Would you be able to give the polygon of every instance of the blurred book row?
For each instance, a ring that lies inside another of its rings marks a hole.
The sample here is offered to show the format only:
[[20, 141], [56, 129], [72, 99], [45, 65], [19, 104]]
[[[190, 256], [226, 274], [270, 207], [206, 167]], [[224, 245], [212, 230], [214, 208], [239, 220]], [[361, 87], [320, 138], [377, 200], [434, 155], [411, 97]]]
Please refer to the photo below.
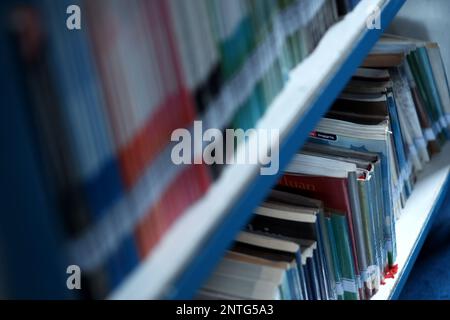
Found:
[[255, 215], [244, 231], [240, 233], [210, 278], [197, 295], [204, 299], [277, 299], [298, 300], [343, 299], [347, 300], [370, 299], [388, 279], [396, 277], [396, 220], [400, 218], [404, 207], [414, 189], [417, 175], [450, 137], [450, 100], [448, 83], [438, 44], [385, 34], [377, 44], [326, 115], [311, 134], [309, 140], [293, 159], [269, 197], [254, 211]]
[[[189, 206], [202, 197], [223, 169], [218, 166], [195, 165], [177, 166], [171, 162], [171, 133], [178, 128], [191, 129], [194, 119], [202, 120], [204, 129], [253, 128], [289, 78], [289, 72], [312, 52], [328, 28], [356, 5], [357, 1], [327, 0], [233, 0], [105, 1], [45, 0], [28, 2], [10, 11], [10, 41], [15, 47], [23, 73], [22, 82], [27, 93], [28, 105], [27, 110], [46, 183], [45, 191], [59, 216], [54, 218], [64, 226], [68, 260], [83, 270], [83, 296], [101, 298], [106, 296], [149, 255], [171, 226]], [[82, 15], [81, 30], [68, 30], [65, 26], [68, 5], [79, 5]]]

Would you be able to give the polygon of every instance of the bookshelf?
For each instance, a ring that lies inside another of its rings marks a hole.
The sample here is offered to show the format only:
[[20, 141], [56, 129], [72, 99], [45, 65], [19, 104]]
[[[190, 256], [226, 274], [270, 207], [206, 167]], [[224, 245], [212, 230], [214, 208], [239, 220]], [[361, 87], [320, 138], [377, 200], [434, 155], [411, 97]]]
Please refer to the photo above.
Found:
[[[250, 218], [253, 211], [264, 198], [278, 179], [280, 175], [264, 176], [258, 175], [260, 167], [256, 165], [242, 166], [233, 165], [226, 168], [220, 178], [207, 193], [205, 197], [190, 208], [173, 226], [151, 254], [108, 298], [115, 299], [151, 299], [160, 298], [183, 299], [192, 298], [196, 291], [206, 279], [236, 235]], [[405, 1], [401, 0], [362, 0], [354, 10], [327, 32], [314, 52], [292, 71], [288, 82], [257, 126], [265, 129], [276, 128], [280, 129], [280, 150], [279, 173], [281, 173], [292, 157], [305, 141], [309, 133], [334, 101], [382, 33], [395, 16]], [[381, 29], [367, 29], [367, 21], [376, 5], [381, 11]], [[428, 171], [439, 164], [435, 161]], [[418, 250], [421, 246], [413, 246], [414, 250]], [[379, 294], [379, 298], [390, 297]], [[442, 156], [448, 155], [448, 148]], [[437, 197], [430, 197], [430, 202]], [[238, 153], [246, 151], [238, 149]], [[399, 246], [399, 252], [404, 248]], [[308, 77], [301, 77], [307, 73]]]
[[450, 159], [450, 146], [448, 143], [443, 149], [441, 153], [434, 158], [419, 175], [417, 183], [413, 192], [396, 224], [397, 246], [397, 256], [398, 272], [395, 279], [387, 279], [386, 283], [372, 299], [375, 300], [381, 300], [394, 299], [398, 298], [425, 240], [434, 217], [439, 210], [446, 193], [450, 185], [449, 177], [450, 173], [450, 165], [447, 160]]

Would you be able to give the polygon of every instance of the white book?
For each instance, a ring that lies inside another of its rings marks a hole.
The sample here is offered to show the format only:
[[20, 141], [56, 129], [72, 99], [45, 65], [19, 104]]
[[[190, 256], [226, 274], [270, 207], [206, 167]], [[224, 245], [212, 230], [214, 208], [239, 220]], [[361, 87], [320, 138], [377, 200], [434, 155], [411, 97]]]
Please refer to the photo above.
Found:
[[389, 74], [388, 70], [384, 69], [361, 68], [358, 68], [354, 74], [353, 77], [365, 78], [372, 79], [374, 78], [383, 79], [389, 78]]
[[265, 201], [262, 205], [255, 209], [255, 214], [285, 220], [300, 222], [315, 223], [317, 219], [316, 215], [317, 210], [310, 208], [300, 207], [279, 202], [269, 201]]
[[376, 43], [371, 52], [373, 54], [390, 54], [401, 53], [408, 54], [413, 51], [419, 46], [424, 46], [425, 42], [418, 40], [390, 34], [384, 34], [377, 43]]
[[279, 261], [275, 261], [269, 260], [255, 256], [233, 251], [228, 251], [225, 256], [225, 258], [244, 262], [249, 263], [262, 265], [280, 269], [287, 270], [291, 267], [290, 266], [288, 262]]
[[206, 283], [203, 288], [207, 290], [214, 291], [227, 295], [241, 297], [241, 298], [259, 300], [280, 300], [281, 298], [279, 286], [271, 282], [260, 280], [257, 281], [241, 278], [220, 274], [213, 274]]
[[343, 178], [347, 178], [349, 172], [354, 172], [358, 169], [355, 164], [345, 162], [321, 157], [302, 154], [296, 154], [291, 162], [285, 170], [287, 172], [296, 174], [315, 175], [330, 177]]
[[277, 250], [287, 252], [293, 253], [297, 253], [300, 249], [299, 245], [291, 241], [284, 240], [258, 234], [243, 231], [237, 237], [236, 241], [247, 244], [269, 249]]
[[285, 275], [285, 270], [278, 268], [271, 267], [258, 264], [249, 263], [232, 259], [227, 258], [223, 258], [215, 270], [213, 274], [220, 274], [233, 276], [239, 278], [243, 278], [251, 280], [261, 280], [271, 282], [277, 285], [281, 285], [284, 279]]
[[[344, 92], [339, 97], [339, 99], [349, 100], [356, 101], [377, 102], [382, 102], [387, 100], [386, 94], [383, 94], [379, 92], [376, 92], [372, 94], [363, 93], [365, 94], [352, 93]], [[392, 86], [392, 83], [389, 82], [385, 83]]]
[[387, 137], [387, 133], [389, 133], [389, 128], [388, 121], [384, 121], [379, 124], [375, 125], [367, 125], [357, 124], [340, 120], [325, 118], [323, 118], [320, 122], [316, 128], [317, 131], [332, 132], [336, 134], [341, 135], [362, 139], [379, 140], [386, 141]]

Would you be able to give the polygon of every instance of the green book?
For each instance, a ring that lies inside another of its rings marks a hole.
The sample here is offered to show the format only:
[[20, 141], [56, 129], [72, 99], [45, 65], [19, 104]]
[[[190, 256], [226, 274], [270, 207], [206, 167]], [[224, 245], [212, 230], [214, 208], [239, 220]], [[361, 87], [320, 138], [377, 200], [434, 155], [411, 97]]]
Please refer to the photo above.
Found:
[[340, 271], [337, 254], [335, 248], [335, 243], [331, 240], [335, 238], [334, 237], [332, 232], [331, 219], [325, 217], [323, 210], [318, 215], [322, 238], [327, 267], [329, 280], [331, 284], [330, 289], [332, 296], [338, 300], [343, 300], [343, 292]]
[[337, 296], [338, 300], [344, 300], [344, 291], [342, 281], [342, 273], [340, 261], [337, 250], [337, 246], [334, 233], [331, 217], [324, 215], [324, 222], [327, 234], [328, 234], [329, 244], [331, 256], [331, 261], [333, 265], [332, 271], [333, 270], [336, 283], [336, 288]]
[[437, 125], [440, 119], [439, 112], [439, 108], [440, 102], [437, 90], [434, 84], [434, 79], [430, 71], [431, 69], [425, 47], [422, 47], [408, 55], [408, 61], [410, 64], [411, 70], [418, 86], [420, 95], [421, 95], [425, 104], [425, 108], [433, 126], [433, 130], [436, 135], [441, 146], [445, 141], [445, 137], [440, 129]]
[[354, 268], [348, 226], [348, 222], [344, 214], [331, 213], [331, 222], [334, 238], [335, 247], [338, 258], [344, 295], [344, 300], [359, 300], [358, 286], [356, 278], [356, 274]]
[[441, 119], [441, 125], [450, 129], [450, 95], [449, 84], [447, 76], [439, 47], [437, 43], [427, 43], [427, 49], [428, 55], [433, 73], [436, 81], [438, 91], [441, 99], [443, 111], [443, 116]]
[[372, 175], [368, 174], [367, 178], [358, 180], [358, 191], [360, 199], [361, 210], [363, 226], [363, 234], [365, 239], [365, 243], [368, 262], [367, 273], [365, 281], [368, 285], [368, 289], [371, 291], [370, 296], [379, 288], [379, 279], [380, 269], [377, 238], [376, 225], [373, 203], [376, 202], [374, 193], [372, 193], [371, 186]]
[[359, 300], [358, 286], [356, 278], [356, 275], [353, 263], [352, 252], [350, 244], [350, 238], [348, 228], [348, 223], [345, 215], [331, 213], [331, 223], [333, 230], [334, 238], [334, 242], [336, 245], [336, 251], [339, 257], [339, 261], [342, 278], [342, 285], [344, 292], [344, 300]]

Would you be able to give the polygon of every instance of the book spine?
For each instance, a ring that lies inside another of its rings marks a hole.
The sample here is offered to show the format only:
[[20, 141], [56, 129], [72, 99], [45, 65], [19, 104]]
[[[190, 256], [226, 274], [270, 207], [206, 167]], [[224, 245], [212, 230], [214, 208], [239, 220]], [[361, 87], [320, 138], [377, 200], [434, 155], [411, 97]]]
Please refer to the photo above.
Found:
[[331, 287], [329, 279], [330, 275], [326, 261], [326, 256], [324, 246], [325, 246], [324, 242], [323, 233], [321, 229], [319, 213], [318, 212], [316, 223], [314, 224], [315, 228], [315, 232], [316, 236], [318, 257], [317, 263], [319, 271], [319, 278], [321, 290], [321, 294], [325, 300], [331, 300], [333, 295], [331, 291]]
[[332, 265], [333, 266], [334, 274], [336, 285], [336, 291], [338, 300], [343, 300], [344, 298], [343, 274], [342, 268], [341, 261], [339, 257], [336, 238], [334, 233], [332, 220], [331, 217], [325, 217], [324, 220], [329, 240], [329, 244], [330, 248]]
[[289, 282], [291, 281], [289, 276], [288, 275], [288, 271], [285, 271], [281, 282], [280, 288], [282, 300], [294, 300], [294, 296], [292, 296], [291, 288], [290, 287]]
[[364, 231], [360, 200], [359, 198], [357, 181], [356, 172], [350, 172], [348, 178], [348, 195], [351, 212], [355, 242], [356, 249], [356, 253], [358, 261], [359, 272], [356, 273], [357, 279], [357, 283], [361, 292], [361, 296], [365, 296], [366, 291], [368, 291], [367, 281], [368, 281], [367, 275], [368, 261], [367, 253], [365, 248]]
[[377, 200], [377, 204], [376, 219], [378, 228], [378, 232], [379, 246], [382, 252], [381, 256], [381, 260], [382, 272], [388, 267], [388, 248], [386, 244], [386, 238], [385, 234], [386, 224], [385, 225], [386, 216], [385, 197], [383, 194], [383, 182], [382, 165], [380, 160], [375, 165], [374, 183], [373, 181], [374, 188], [378, 193]]
[[374, 257], [371, 270], [373, 289], [373, 294], [378, 291], [381, 280], [382, 271], [385, 269], [384, 259], [385, 260], [386, 253], [383, 247], [383, 242], [382, 221], [383, 215], [380, 208], [380, 202], [381, 196], [376, 181], [378, 178], [374, 169], [371, 177], [365, 184], [365, 191], [369, 215], [368, 217], [370, 222], [369, 229], [373, 243], [372, 246]]
[[445, 68], [440, 51], [439, 46], [434, 43], [427, 46], [427, 51], [437, 88], [440, 98], [443, 110], [443, 114], [440, 120], [442, 127], [450, 128], [450, 100], [448, 80], [445, 70]]
[[322, 273], [320, 257], [317, 249], [313, 250], [315, 251], [313, 255], [312, 261], [315, 273], [315, 280], [316, 284], [317, 296], [320, 297], [319, 300], [328, 300], [328, 298], [325, 291], [325, 286], [321, 279], [322, 277]]
[[305, 266], [302, 262], [301, 252], [300, 251], [296, 253], [296, 258], [298, 270], [299, 282], [300, 282], [301, 294], [304, 300], [312, 300], [312, 294], [310, 285], [309, 280], [307, 277], [308, 275], [307, 270], [305, 270]]
[[303, 278], [300, 276], [299, 269], [295, 263], [295, 266], [291, 267], [290, 272], [291, 272], [293, 281], [291, 282], [291, 286], [297, 300], [307, 300], [306, 289]]
[[330, 238], [327, 225], [325, 219], [326, 219], [322, 210], [318, 215], [317, 224], [320, 236], [321, 241], [320, 242], [323, 252], [323, 261], [328, 288], [329, 296], [331, 300], [337, 300], [338, 298], [337, 278], [338, 270], [335, 270], [335, 266], [331, 250]]
[[[436, 140], [439, 146], [439, 151], [442, 144], [442, 139], [439, 128], [436, 124], [438, 120], [437, 113], [433, 101], [432, 93], [431, 93], [428, 81], [430, 80], [426, 78], [426, 73], [423, 59], [424, 57], [420, 53], [420, 48], [408, 55], [408, 61], [410, 64], [411, 70], [413, 74], [419, 90], [420, 95], [424, 104], [425, 110], [430, 120], [431, 130], [424, 133], [432, 140]], [[436, 139], [432, 139], [435, 135]]]
[[409, 183], [409, 177], [411, 173], [408, 168], [411, 168], [407, 161], [405, 153], [405, 147], [402, 139], [403, 133], [400, 127], [400, 125], [398, 113], [397, 106], [392, 93], [388, 93], [388, 108], [391, 122], [391, 126], [393, 131], [394, 145], [394, 149], [396, 153], [396, 157], [398, 161], [398, 166], [399, 170], [398, 175], [399, 179], [396, 188], [400, 188], [403, 193], [406, 200], [407, 200], [412, 191], [412, 187]]
[[304, 286], [303, 290], [307, 293], [304, 295], [306, 298], [305, 300], [316, 300], [313, 284], [312, 272], [311, 267], [307, 262], [307, 261], [302, 262], [302, 258], [300, 257], [298, 258], [301, 259], [297, 261], [298, 264], [300, 260], [301, 269], [301, 273], [299, 272], [301, 275], [302, 282]]
[[339, 258], [340, 269], [342, 273], [342, 284], [344, 292], [344, 300], [359, 300], [359, 291], [356, 273], [353, 262], [351, 244], [348, 227], [348, 223], [346, 217], [338, 214], [331, 214], [331, 219], [334, 237], [334, 241], [336, 244], [336, 251]]
[[358, 187], [359, 195], [361, 202], [361, 206], [362, 218], [365, 241], [366, 250], [368, 258], [367, 277], [365, 280], [367, 289], [368, 290], [367, 295], [369, 298], [373, 295], [374, 287], [376, 286], [375, 281], [376, 276], [372, 273], [378, 265], [377, 242], [374, 229], [376, 224], [373, 218], [373, 214], [372, 210], [371, 203], [375, 202], [374, 195], [371, 193], [369, 193], [369, 188], [370, 182], [367, 180], [358, 180]]
[[433, 125], [435, 129], [441, 136], [443, 144], [448, 138], [448, 133], [445, 126], [443, 126], [441, 120], [444, 116], [442, 102], [438, 90], [438, 86], [435, 77], [433, 73], [431, 62], [426, 47], [420, 47], [417, 51], [421, 63], [419, 66], [422, 76], [424, 76], [426, 80], [424, 81], [425, 87], [430, 99], [431, 105], [431, 109], [433, 116], [434, 121]]

